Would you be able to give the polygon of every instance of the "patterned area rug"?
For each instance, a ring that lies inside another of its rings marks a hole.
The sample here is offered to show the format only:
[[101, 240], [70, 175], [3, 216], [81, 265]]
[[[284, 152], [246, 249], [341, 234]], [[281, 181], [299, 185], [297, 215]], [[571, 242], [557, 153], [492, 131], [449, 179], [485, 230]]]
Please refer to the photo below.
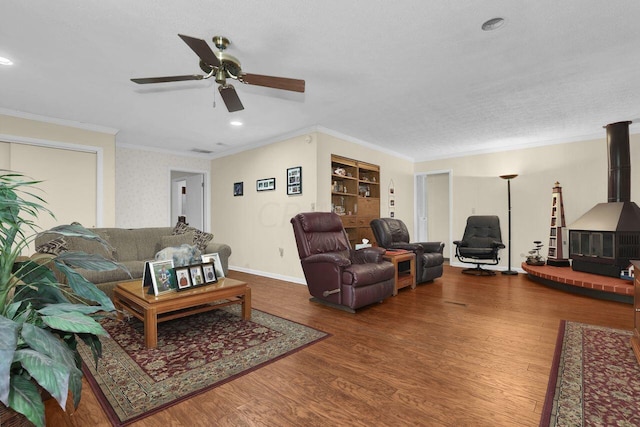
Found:
[[552, 369], [540, 426], [640, 426], [640, 367], [631, 348], [630, 339], [633, 332], [566, 321], [562, 321], [560, 327]]
[[253, 309], [251, 321], [242, 321], [240, 313], [240, 306], [236, 305], [162, 323], [158, 327], [158, 347], [154, 349], [145, 349], [142, 323], [136, 319], [126, 321], [104, 320], [103, 325], [113, 339], [103, 339], [103, 356], [96, 370], [90, 350], [83, 344], [80, 349], [84, 363], [83, 370], [93, 390], [114, 426], [123, 426], [256, 369], [329, 336], [327, 333]]

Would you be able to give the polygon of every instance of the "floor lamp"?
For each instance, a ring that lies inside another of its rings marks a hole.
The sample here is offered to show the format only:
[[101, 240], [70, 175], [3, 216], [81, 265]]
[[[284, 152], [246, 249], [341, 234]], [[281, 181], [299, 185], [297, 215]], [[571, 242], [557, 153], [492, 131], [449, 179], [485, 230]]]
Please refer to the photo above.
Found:
[[506, 271], [502, 271], [502, 274], [507, 275], [517, 275], [518, 273], [511, 269], [511, 206], [510, 185], [510, 181], [518, 176], [517, 174], [511, 174], [507, 175], [501, 175], [500, 178], [507, 180], [508, 194], [508, 268]]

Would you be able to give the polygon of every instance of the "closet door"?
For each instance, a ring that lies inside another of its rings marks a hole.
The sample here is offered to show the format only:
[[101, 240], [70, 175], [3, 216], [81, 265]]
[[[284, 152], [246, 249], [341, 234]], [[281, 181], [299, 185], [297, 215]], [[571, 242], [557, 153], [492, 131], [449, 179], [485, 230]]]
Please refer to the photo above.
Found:
[[54, 213], [55, 219], [48, 215], [40, 215], [36, 223], [44, 230], [60, 224], [67, 224], [76, 221], [87, 227], [95, 227], [97, 220], [97, 155], [94, 153], [57, 148], [52, 148], [25, 144], [11, 143], [10, 152], [10, 169], [42, 182], [37, 186], [42, 190], [35, 193], [47, 202], [46, 206]]

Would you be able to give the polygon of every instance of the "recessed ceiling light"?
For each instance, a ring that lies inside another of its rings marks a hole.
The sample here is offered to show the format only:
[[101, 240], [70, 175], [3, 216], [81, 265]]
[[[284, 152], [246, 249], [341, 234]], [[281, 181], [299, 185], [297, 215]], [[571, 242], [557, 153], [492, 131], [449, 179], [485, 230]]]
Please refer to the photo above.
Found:
[[9, 59], [4, 57], [0, 57], [0, 65], [12, 65], [13, 63], [14, 62]]
[[483, 31], [490, 31], [495, 30], [503, 26], [505, 21], [503, 18], [497, 17], [488, 20], [482, 24], [482, 27], [481, 27]]
[[242, 126], [243, 123], [239, 121], [232, 121], [229, 123], [233, 126]]

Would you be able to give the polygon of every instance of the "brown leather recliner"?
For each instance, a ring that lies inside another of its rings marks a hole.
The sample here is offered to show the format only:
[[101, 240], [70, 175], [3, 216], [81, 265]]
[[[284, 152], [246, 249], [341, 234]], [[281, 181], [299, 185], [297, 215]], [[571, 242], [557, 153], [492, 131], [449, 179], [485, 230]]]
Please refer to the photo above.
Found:
[[351, 249], [347, 234], [338, 215], [334, 213], [322, 212], [300, 213], [291, 219], [300, 259], [310, 294], [313, 300], [353, 312], [359, 308], [382, 300], [392, 295], [394, 290], [394, 266], [381, 258], [386, 250], [376, 247], [355, 250]]
[[408, 230], [403, 221], [391, 218], [379, 218], [371, 221], [370, 224], [378, 245], [390, 250], [397, 249], [404, 249], [415, 253], [416, 257], [416, 283], [421, 283], [431, 281], [443, 275], [443, 268], [444, 258], [443, 254], [444, 242], [416, 242], [410, 243], [410, 238]]

